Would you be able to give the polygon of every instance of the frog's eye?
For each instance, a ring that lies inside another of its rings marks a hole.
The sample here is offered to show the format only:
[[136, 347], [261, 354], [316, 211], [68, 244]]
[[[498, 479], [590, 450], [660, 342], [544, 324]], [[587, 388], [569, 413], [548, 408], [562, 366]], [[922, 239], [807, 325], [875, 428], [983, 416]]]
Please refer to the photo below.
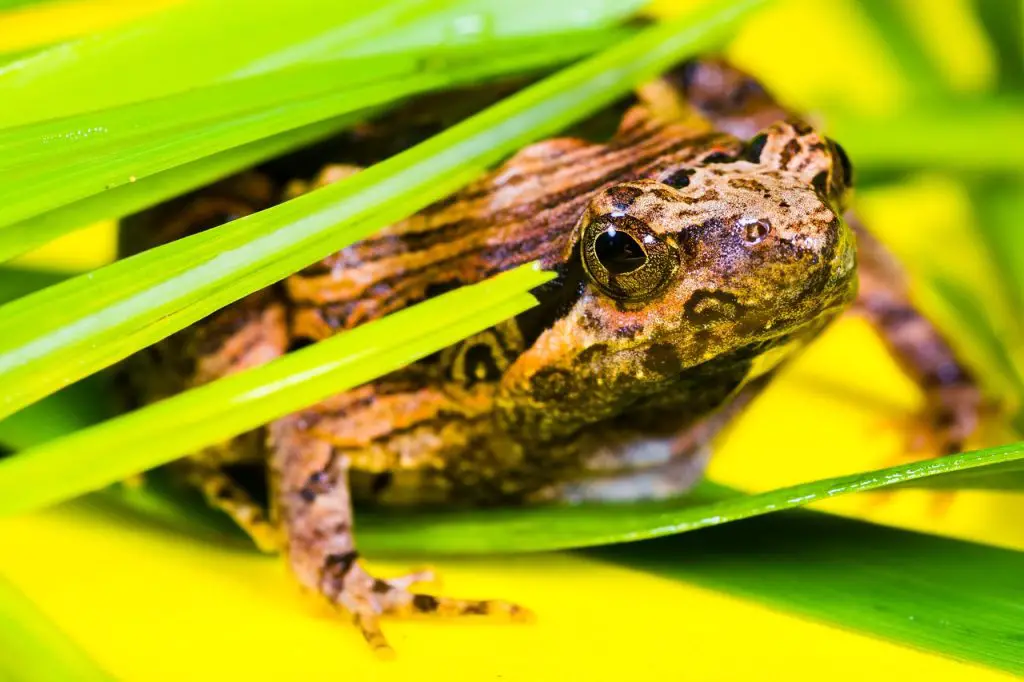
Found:
[[609, 214], [597, 217], [585, 226], [581, 250], [584, 268], [588, 276], [604, 292], [615, 299], [635, 301], [651, 297], [662, 289], [678, 266], [679, 260], [676, 247], [656, 234], [640, 220], [627, 216]]

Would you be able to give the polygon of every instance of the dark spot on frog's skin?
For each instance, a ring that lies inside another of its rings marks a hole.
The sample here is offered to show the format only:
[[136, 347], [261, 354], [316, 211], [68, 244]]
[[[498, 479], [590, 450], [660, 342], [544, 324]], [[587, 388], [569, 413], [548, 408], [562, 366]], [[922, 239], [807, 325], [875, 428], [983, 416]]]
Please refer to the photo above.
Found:
[[718, 193], [714, 190], [709, 190], [700, 196], [693, 196], [685, 195], [682, 197], [682, 201], [687, 204], [692, 205], [697, 204], [718, 198]]
[[539, 371], [532, 377], [533, 394], [542, 401], [551, 402], [562, 400], [569, 395], [572, 380], [572, 376], [568, 371], [558, 368], [550, 367]]
[[575, 359], [575, 364], [579, 366], [584, 366], [590, 364], [593, 359], [598, 358], [608, 350], [607, 345], [599, 343], [590, 346], [583, 350]]
[[768, 188], [754, 178], [741, 177], [733, 178], [728, 181], [729, 186], [734, 188], [755, 192], [768, 193]]
[[379, 579], [375, 579], [371, 589], [373, 593], [380, 594], [385, 594], [390, 592], [394, 589], [390, 584], [385, 581]]
[[750, 140], [745, 149], [743, 155], [743, 159], [752, 163], [759, 163], [761, 155], [768, 139], [767, 135], [762, 133], [756, 136]]
[[331, 554], [326, 557], [323, 564], [325, 573], [329, 571], [337, 578], [344, 578], [351, 569], [353, 565], [360, 555], [357, 551], [353, 550], [348, 552], [337, 554]]
[[790, 208], [790, 204], [784, 200], [783, 200], [778, 203], [780, 208], [786, 209]]
[[305, 486], [300, 489], [299, 494], [304, 501], [311, 503], [315, 500], [317, 496], [327, 493], [331, 487], [331, 483], [329, 475], [324, 471], [319, 471], [312, 474], [307, 481]]
[[642, 190], [635, 187], [618, 185], [608, 190], [608, 195], [612, 202], [614, 210], [624, 211], [630, 207], [639, 196], [643, 194]]
[[730, 163], [736, 160], [732, 154], [721, 151], [715, 151], [702, 158], [702, 164]]
[[488, 613], [487, 608], [487, 604], [482, 602], [474, 603], [467, 606], [460, 612], [467, 615], [485, 615]]
[[679, 374], [682, 369], [682, 363], [674, 347], [669, 344], [656, 344], [648, 348], [644, 356], [643, 365], [645, 369], [651, 372], [662, 376], [669, 377]]
[[695, 170], [690, 168], [684, 168], [673, 172], [663, 179], [662, 182], [676, 189], [681, 189], [687, 187], [690, 183], [690, 178], [695, 172]]
[[778, 163], [781, 168], [788, 168], [789, 163], [793, 157], [800, 153], [801, 149], [800, 143], [795, 139], [791, 139], [784, 147], [780, 154]]
[[412, 603], [413, 607], [417, 612], [424, 613], [432, 613], [438, 610], [440, 603], [438, 599], [430, 595], [418, 594], [413, 597]]
[[673, 202], [678, 201], [678, 197], [671, 192], [662, 188], [658, 187], [651, 190], [652, 193], [659, 199], [666, 202]]
[[628, 339], [632, 339], [639, 333], [643, 331], [644, 327], [642, 323], [635, 323], [633, 324], [626, 324], [616, 329], [614, 333], [617, 338]]
[[684, 318], [697, 324], [707, 324], [723, 320], [736, 320], [742, 307], [736, 296], [728, 292], [720, 291], [698, 290], [688, 300], [684, 306]]

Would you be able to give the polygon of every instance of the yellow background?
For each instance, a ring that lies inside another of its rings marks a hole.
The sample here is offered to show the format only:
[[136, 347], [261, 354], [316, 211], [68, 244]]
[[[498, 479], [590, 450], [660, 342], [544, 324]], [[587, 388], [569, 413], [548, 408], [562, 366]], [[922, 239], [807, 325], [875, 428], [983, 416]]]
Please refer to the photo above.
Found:
[[[455, 680], [667, 679], [671, 680], [812, 679], [896, 679], [911, 675], [926, 679], [999, 680], [1007, 676], [789, 616], [717, 593], [568, 553], [496, 559], [437, 561], [446, 593], [464, 596], [498, 596], [529, 605], [540, 615], [535, 624], [387, 622], [387, 632], [400, 657], [387, 664], [375, 660], [355, 631], [299, 599], [280, 562], [242, 547], [220, 546], [112, 515], [109, 510], [78, 502], [24, 518], [0, 521], [3, 552], [2, 572], [105, 668], [119, 678], [133, 680], [335, 679], [404, 680], [419, 677]], [[715, 480], [752, 491], [891, 464], [903, 449], [902, 431], [922, 397], [899, 373], [870, 330], [852, 318], [843, 321], [789, 370], [722, 440], [710, 473]], [[759, 74], [785, 99], [809, 108], [824, 100], [865, 113], [883, 113], [904, 105], [909, 92], [879, 40], [850, 1], [784, 0], [745, 27], [729, 49], [734, 60]], [[918, 253], [943, 236], [957, 243], [955, 264], [933, 255], [930, 266], [952, 268], [985, 284], [988, 270], [970, 235], [974, 218], [962, 186], [950, 177], [926, 174], [858, 198], [867, 222], [892, 235], [897, 251]], [[1007, 494], [957, 493], [951, 499], [924, 492], [907, 492], [891, 497], [853, 496], [830, 501], [830, 511], [1024, 550], [1021, 497]], [[984, 87], [993, 77], [992, 56], [962, 2], [943, 2], [943, 12], [929, 12], [926, 0], [901, 0], [900, 4], [928, 18], [922, 33], [953, 87], [968, 90]], [[138, 3], [108, 0], [0, 15], [0, 51], [23, 49], [136, 16]], [[109, 224], [77, 233], [26, 258], [22, 263], [44, 267], [91, 267], [110, 259], [114, 242]], [[953, 30], [958, 37], [957, 59], [950, 59], [940, 37]], [[381, 573], [402, 572], [407, 566], [375, 565]], [[927, 236], [905, 228], [928, 223]]]

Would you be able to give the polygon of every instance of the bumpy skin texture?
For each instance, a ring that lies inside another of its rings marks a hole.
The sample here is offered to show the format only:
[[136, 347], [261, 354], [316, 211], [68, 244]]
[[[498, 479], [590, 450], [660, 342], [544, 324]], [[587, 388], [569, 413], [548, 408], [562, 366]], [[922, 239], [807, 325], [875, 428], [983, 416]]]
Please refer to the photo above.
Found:
[[[390, 504], [427, 503], [488, 504], [542, 500], [631, 499], [680, 493], [700, 477], [710, 437], [754, 396], [780, 364], [812, 339], [856, 298], [856, 239], [842, 216], [850, 183], [850, 164], [838, 146], [780, 108], [755, 81], [719, 61], [690, 63], [642, 89], [612, 138], [601, 144], [568, 137], [530, 145], [486, 177], [439, 203], [221, 312], [139, 356], [135, 380], [147, 401], [255, 364], [459, 286], [536, 259], [558, 272], [558, 279], [536, 291], [542, 305], [393, 374], [192, 457], [188, 474], [213, 503], [234, 516], [268, 550], [280, 544], [300, 582], [349, 612], [374, 647], [387, 649], [377, 621], [381, 613], [525, 613], [504, 602], [470, 602], [412, 594], [408, 588], [419, 576], [391, 581], [375, 580], [360, 567], [352, 533], [351, 495]], [[139, 216], [126, 230], [139, 248], [196, 231], [358, 171], [335, 165], [311, 181], [284, 184], [250, 172]], [[272, 494], [270, 520], [218, 470], [224, 462], [267, 461]]]

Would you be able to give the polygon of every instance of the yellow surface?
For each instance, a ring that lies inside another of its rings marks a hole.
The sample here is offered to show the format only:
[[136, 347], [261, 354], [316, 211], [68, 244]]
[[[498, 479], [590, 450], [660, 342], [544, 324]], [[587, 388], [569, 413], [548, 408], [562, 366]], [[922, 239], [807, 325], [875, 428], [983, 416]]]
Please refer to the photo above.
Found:
[[182, 0], [148, 0], [142, 3], [135, 0], [71, 0], [64, 2], [45, 2], [0, 13], [0, 54], [7, 52], [18, 52], [44, 46], [101, 31], [124, 23], [177, 3]]
[[[802, 620], [692, 586], [567, 554], [437, 562], [448, 594], [504, 597], [529, 605], [540, 614], [534, 625], [387, 622], [387, 631], [400, 657], [387, 665], [374, 659], [353, 630], [299, 601], [280, 563], [243, 549], [214, 546], [77, 503], [24, 518], [0, 521], [1, 571], [107, 670], [124, 680], [464, 679], [469, 680], [816, 680], [909, 679], [986, 681], [1012, 678]], [[723, 439], [711, 471], [715, 479], [754, 491], [889, 464], [902, 452], [901, 421], [912, 417], [921, 397], [897, 370], [871, 332], [856, 320], [844, 320], [790, 369]], [[787, 99], [803, 106], [833, 100], [869, 113], [902, 107], [910, 90], [851, 1], [783, 0], [743, 30], [728, 50], [740, 63], [758, 72]], [[958, 492], [951, 500], [922, 492], [906, 492], [890, 498], [856, 496], [831, 501], [829, 511], [1024, 549], [1024, 503], [1019, 496]], [[958, 269], [985, 289], [986, 263], [978, 260], [970, 238], [970, 212], [960, 186], [948, 178], [923, 176], [894, 189], [858, 198], [871, 224], [886, 227], [898, 252], [919, 252], [940, 224], [956, 241], [956, 262], [943, 262], [941, 253], [929, 259], [930, 267]], [[0, 15], [0, 50], [45, 43], [90, 28], [79, 22], [111, 20], [132, 3], [93, 3], [96, 12]], [[31, 257], [30, 264], [66, 267], [96, 265], [110, 258], [110, 228], [95, 227]], [[986, 51], [970, 48], [957, 53], [963, 63], [944, 66], [951, 81], [969, 88], [992, 72]], [[942, 43], [935, 31], [958, 29], [965, 0], [957, 0], [948, 19], [926, 22], [931, 40]], [[406, 566], [381, 565], [380, 573], [401, 572]]]

